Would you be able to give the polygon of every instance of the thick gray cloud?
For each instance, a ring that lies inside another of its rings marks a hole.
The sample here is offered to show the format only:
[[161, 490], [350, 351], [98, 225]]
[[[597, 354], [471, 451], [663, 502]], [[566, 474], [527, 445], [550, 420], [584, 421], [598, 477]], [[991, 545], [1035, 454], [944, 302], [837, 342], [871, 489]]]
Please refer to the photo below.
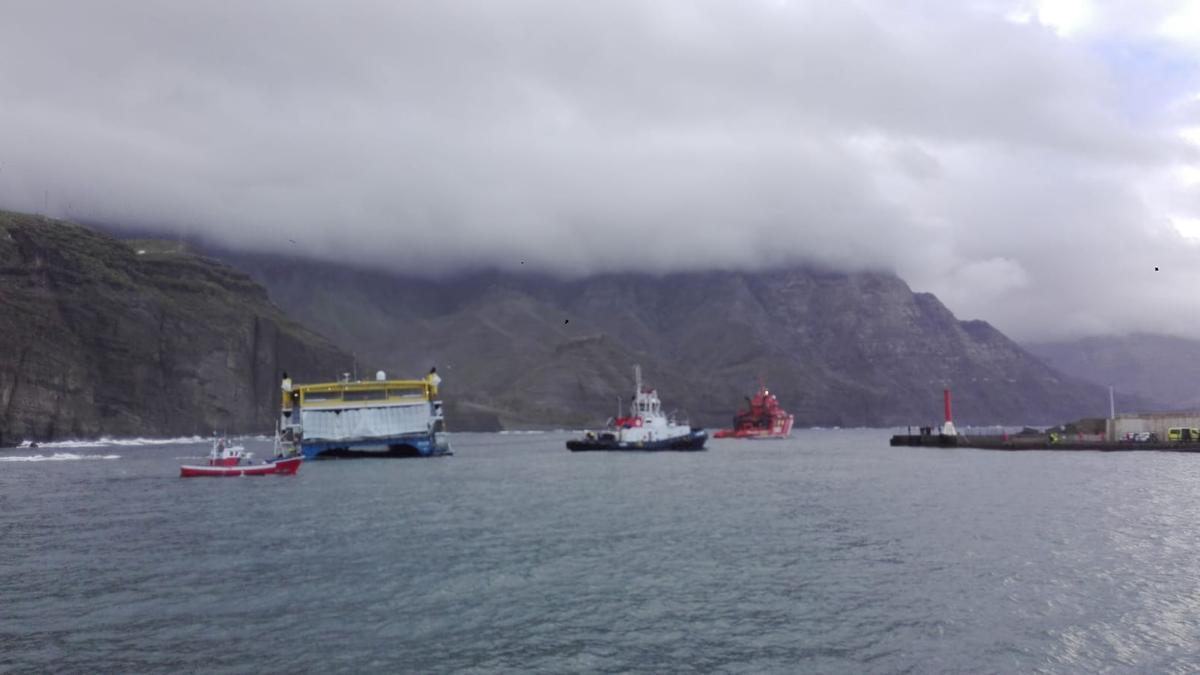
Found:
[[1190, 177], [1198, 154], [1179, 130], [1197, 125], [1199, 48], [1186, 3], [1069, 0], [771, 1], [518, 0], [173, 2], [9, 0], [0, 5], [0, 206], [205, 235], [230, 245], [444, 273], [464, 266], [541, 267], [574, 274], [599, 270], [755, 267], [806, 260], [896, 270], [919, 290], [934, 291], [963, 317], [984, 318], [1022, 338], [1148, 329], [1200, 335], [1193, 290], [1200, 286], [1200, 246], [1178, 232], [1200, 214]]

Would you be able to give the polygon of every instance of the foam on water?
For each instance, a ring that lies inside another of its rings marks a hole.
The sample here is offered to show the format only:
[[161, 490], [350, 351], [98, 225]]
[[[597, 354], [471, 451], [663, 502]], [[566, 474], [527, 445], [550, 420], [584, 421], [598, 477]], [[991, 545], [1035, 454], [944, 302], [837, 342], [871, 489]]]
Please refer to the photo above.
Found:
[[[165, 438], [129, 438], [125, 439], [106, 437], [89, 440], [68, 440], [39, 443], [37, 447], [60, 449], [103, 447], [115, 446], [120, 447], [132, 447], [170, 445], [192, 444], [208, 442], [208, 438], [197, 436], [189, 436], [187, 437]], [[24, 448], [32, 447], [29, 441], [18, 446]]]
[[82, 455], [71, 453], [56, 453], [52, 455], [48, 455], [6, 456], [0, 457], [0, 462], [29, 462], [62, 461], [99, 460], [111, 460], [120, 459], [120, 455]]

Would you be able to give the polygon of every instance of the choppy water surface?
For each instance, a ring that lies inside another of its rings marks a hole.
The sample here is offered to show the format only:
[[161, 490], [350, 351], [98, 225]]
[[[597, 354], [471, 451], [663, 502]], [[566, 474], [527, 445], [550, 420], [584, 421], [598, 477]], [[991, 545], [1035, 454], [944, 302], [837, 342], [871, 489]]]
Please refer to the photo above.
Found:
[[[0, 453], [0, 670], [49, 672], [244, 671], [535, 672], [994, 672], [1191, 671], [1200, 660], [1200, 455], [1141, 453], [1062, 453], [888, 448], [883, 431], [806, 431], [785, 442], [713, 441], [705, 454], [570, 454], [561, 435], [455, 435], [455, 457], [421, 460], [350, 460], [307, 463], [296, 478], [179, 479], [177, 466], [207, 449], [197, 444], [19, 449]], [[80, 456], [41, 462], [12, 458]]]

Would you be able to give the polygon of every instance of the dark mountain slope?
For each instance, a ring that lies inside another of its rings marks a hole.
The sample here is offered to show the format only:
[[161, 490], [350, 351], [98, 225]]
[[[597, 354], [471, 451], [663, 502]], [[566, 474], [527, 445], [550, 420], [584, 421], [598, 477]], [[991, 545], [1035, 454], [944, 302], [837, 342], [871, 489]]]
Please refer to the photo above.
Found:
[[1200, 406], [1200, 340], [1142, 333], [1123, 336], [1091, 337], [1073, 341], [1029, 344], [1025, 347], [1061, 371], [1101, 385], [1113, 385], [1118, 393], [1134, 394], [1148, 399], [1147, 408], [1170, 409], [1193, 409]]
[[233, 432], [270, 430], [278, 403], [276, 391], [280, 369], [292, 369], [301, 378], [329, 378], [349, 367], [350, 359], [318, 335], [290, 321], [270, 303], [265, 290], [243, 274], [214, 261], [188, 254], [179, 247], [150, 242], [122, 242], [79, 225], [0, 211], [0, 444], [68, 437], [203, 434], [218, 430]]
[[[629, 396], [631, 365], [641, 363], [647, 380], [659, 386], [667, 406], [685, 409], [703, 424], [723, 423], [762, 376], [803, 425], [890, 425], [929, 422], [937, 418], [942, 387], [954, 388], [960, 423], [1047, 423], [1105, 411], [1108, 396], [1102, 388], [1056, 373], [983, 321], [959, 322], [933, 295], [915, 294], [893, 274], [847, 274], [811, 269], [792, 269], [758, 273], [718, 272], [653, 275], [609, 275], [563, 281], [545, 276], [478, 273], [440, 282], [350, 269], [327, 263], [297, 263], [269, 256], [226, 256], [265, 285], [275, 301], [291, 315], [356, 351], [360, 364], [418, 374], [437, 363], [449, 404], [495, 414], [508, 426], [572, 426], [595, 423], [616, 412], [616, 396]], [[458, 418], [459, 428], [479, 423], [476, 417]]]

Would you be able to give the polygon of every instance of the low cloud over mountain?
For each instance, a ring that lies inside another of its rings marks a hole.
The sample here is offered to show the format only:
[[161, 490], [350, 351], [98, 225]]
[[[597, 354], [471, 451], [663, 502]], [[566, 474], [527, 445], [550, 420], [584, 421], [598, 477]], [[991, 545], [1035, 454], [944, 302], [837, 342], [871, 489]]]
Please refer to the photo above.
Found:
[[131, 223], [243, 248], [442, 274], [466, 268], [539, 269], [574, 275], [617, 270], [749, 269], [816, 260], [842, 268], [895, 270], [916, 289], [936, 292], [958, 315], [987, 319], [1017, 337], [1036, 339], [1139, 328], [1200, 335], [1192, 294], [1200, 279], [1196, 147], [1198, 21], [1182, 3], [999, 0], [841, 3], [806, 0], [664, 2], [547, 0], [453, 0], [435, 3], [262, 1], [218, 4], [17, 0], [5, 4], [0, 29], [0, 205], [83, 220]]

